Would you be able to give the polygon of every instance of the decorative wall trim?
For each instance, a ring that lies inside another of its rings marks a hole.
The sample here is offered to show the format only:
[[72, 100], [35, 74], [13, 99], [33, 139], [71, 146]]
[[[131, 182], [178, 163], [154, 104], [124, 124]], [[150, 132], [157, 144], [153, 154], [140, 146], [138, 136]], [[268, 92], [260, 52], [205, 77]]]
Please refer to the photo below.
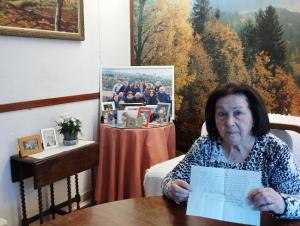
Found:
[[75, 102], [97, 99], [101, 98], [99, 92], [96, 93], [92, 93], [76, 95], [59, 97], [44, 99], [19, 102], [4, 104], [0, 104], [0, 113], [14, 111], [20, 110], [29, 109], [40, 107], [63, 104]]

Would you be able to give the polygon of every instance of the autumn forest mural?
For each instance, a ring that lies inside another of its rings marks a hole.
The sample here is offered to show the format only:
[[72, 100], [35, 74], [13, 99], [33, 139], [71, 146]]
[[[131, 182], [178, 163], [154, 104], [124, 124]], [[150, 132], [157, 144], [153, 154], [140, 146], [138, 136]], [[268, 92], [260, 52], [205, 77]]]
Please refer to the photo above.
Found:
[[219, 85], [231, 81], [238, 81], [246, 83], [254, 87], [263, 97], [269, 112], [284, 114], [300, 115], [300, 4], [295, 0], [255, 0], [251, 1], [225, 0], [132, 0], [133, 33], [132, 38], [132, 65], [175, 65], [175, 93], [176, 125], [179, 148], [186, 150], [199, 135], [201, 126], [204, 121], [204, 107], [209, 93]]

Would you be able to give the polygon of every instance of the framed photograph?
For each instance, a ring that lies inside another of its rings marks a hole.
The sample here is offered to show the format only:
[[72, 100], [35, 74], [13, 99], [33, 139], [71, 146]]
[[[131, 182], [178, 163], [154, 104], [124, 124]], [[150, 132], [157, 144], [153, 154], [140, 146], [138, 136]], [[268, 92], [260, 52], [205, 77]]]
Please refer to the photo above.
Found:
[[[120, 105], [120, 109], [123, 110], [123, 105], [136, 105], [140, 104], [136, 99], [132, 99], [131, 95], [132, 93], [134, 97], [138, 92], [142, 96], [146, 104], [151, 105], [155, 104], [159, 101], [160, 102], [167, 102], [171, 103], [172, 110], [170, 112], [171, 119], [174, 119], [175, 115], [174, 102], [174, 66], [131, 66], [127, 67], [105, 68], [101, 68], [100, 79], [100, 98], [102, 102], [109, 101], [113, 98], [114, 94], [119, 96], [119, 102], [123, 102]], [[152, 91], [156, 92], [154, 96], [149, 95]], [[130, 97], [130, 101], [128, 101], [128, 94]]]
[[117, 111], [112, 110], [110, 111], [104, 111], [103, 114], [103, 120], [105, 124], [109, 124], [112, 125], [116, 123], [116, 118], [115, 118], [117, 113], [115, 112]]
[[24, 157], [41, 152], [43, 150], [42, 148], [41, 139], [40, 135], [34, 135], [30, 136], [24, 137], [18, 139], [19, 152], [19, 156]]
[[142, 103], [125, 103], [124, 101], [120, 101], [119, 104], [120, 107], [119, 108], [120, 110], [124, 110], [129, 108], [127, 107], [134, 107], [138, 109], [138, 107], [143, 106], [145, 105]]
[[147, 105], [144, 107], [151, 108], [151, 113], [155, 113], [156, 111], [157, 105]]
[[[134, 110], [138, 111], [140, 107], [138, 106], [127, 106], [126, 105], [125, 110]], [[142, 106], [143, 106], [143, 105], [142, 104]]]
[[118, 110], [117, 113], [117, 126], [120, 127], [126, 127], [127, 123], [127, 121], [130, 119], [128, 118], [132, 118], [136, 119], [138, 114], [138, 110]]
[[169, 122], [170, 111], [171, 105], [170, 103], [158, 103], [156, 110], [156, 111], [158, 115], [158, 117], [157, 122], [161, 123], [165, 123]]
[[151, 108], [147, 107], [140, 107], [138, 113], [138, 117], [141, 117], [142, 118], [142, 122], [143, 126], [148, 127], [150, 121], [151, 113]]
[[143, 125], [142, 118], [131, 118], [130, 116], [126, 122], [126, 128], [141, 128]]
[[53, 128], [48, 128], [44, 129], [41, 129], [41, 133], [43, 146], [45, 150], [53, 148], [58, 146], [58, 143], [55, 129]]
[[118, 110], [117, 113], [117, 126], [120, 127], [124, 127], [126, 126], [126, 122], [129, 116], [128, 112], [125, 110]]
[[102, 102], [101, 105], [101, 110], [104, 111], [114, 111], [115, 109], [115, 103], [113, 102]]
[[25, 36], [41, 38], [66, 39], [75, 40], [84, 40], [84, 23], [83, 4], [83, 0], [45, 0], [41, 1], [31, 0], [21, 0], [17, 1], [13, 0], [6, 0], [0, 7], [0, 35]]

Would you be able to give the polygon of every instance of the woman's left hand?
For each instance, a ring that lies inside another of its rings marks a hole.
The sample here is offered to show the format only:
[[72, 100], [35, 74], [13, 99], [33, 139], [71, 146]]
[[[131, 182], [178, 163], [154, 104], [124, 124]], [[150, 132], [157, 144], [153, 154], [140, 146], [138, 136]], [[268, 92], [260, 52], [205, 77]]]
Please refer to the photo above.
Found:
[[275, 213], [276, 214], [281, 214], [283, 213], [285, 209], [285, 205], [286, 205], [283, 199], [280, 194], [273, 189], [271, 188], [260, 188], [252, 190], [248, 196], [248, 198], [255, 207], [261, 211], [271, 211]]

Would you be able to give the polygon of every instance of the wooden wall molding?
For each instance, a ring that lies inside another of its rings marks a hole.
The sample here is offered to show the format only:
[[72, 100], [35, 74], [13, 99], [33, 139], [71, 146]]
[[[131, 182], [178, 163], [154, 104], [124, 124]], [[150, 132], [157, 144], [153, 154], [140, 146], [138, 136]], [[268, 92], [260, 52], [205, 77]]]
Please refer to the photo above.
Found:
[[54, 105], [64, 104], [68, 103], [84, 101], [88, 100], [99, 99], [101, 94], [97, 93], [87, 93], [89, 94], [84, 94], [68, 96], [59, 97], [44, 99], [35, 100], [19, 102], [4, 104], [0, 104], [0, 113], [14, 111], [20, 110], [29, 109]]

